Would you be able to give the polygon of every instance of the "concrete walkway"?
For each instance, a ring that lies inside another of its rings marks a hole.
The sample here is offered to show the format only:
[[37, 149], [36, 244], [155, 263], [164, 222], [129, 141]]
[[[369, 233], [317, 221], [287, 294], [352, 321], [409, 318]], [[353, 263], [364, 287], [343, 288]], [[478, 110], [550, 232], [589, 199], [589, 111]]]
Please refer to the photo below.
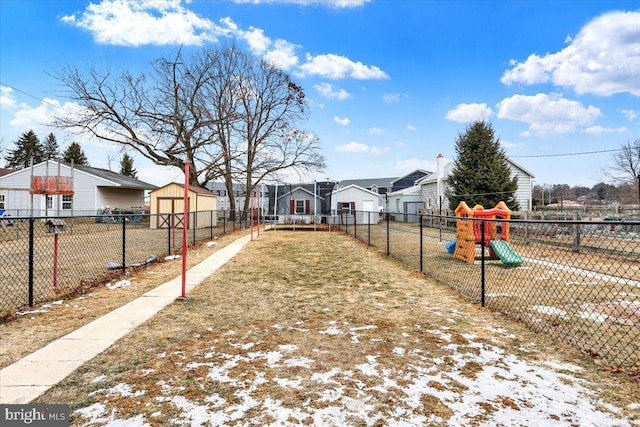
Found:
[[[62, 337], [0, 371], [0, 404], [25, 404], [31, 402], [69, 375], [83, 364], [101, 353], [118, 340], [149, 319], [181, 295], [182, 277], [178, 276], [117, 309]], [[247, 242], [251, 241], [251, 234], [238, 239], [214, 253], [188, 271], [186, 278], [186, 289], [188, 293], [237, 254]]]

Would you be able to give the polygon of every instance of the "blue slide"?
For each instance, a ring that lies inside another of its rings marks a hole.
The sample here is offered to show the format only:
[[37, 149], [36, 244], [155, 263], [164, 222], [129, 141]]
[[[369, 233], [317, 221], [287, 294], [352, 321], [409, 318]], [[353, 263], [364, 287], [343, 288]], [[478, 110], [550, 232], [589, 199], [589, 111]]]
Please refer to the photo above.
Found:
[[457, 238], [455, 238], [450, 242], [446, 243], [446, 249], [449, 254], [454, 254], [457, 241]]

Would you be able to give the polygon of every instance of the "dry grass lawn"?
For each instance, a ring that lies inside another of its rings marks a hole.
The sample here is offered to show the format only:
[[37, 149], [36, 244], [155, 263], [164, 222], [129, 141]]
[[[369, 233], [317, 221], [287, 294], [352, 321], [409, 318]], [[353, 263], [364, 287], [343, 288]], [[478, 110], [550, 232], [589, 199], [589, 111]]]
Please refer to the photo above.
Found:
[[[41, 397], [38, 402], [71, 404], [73, 426], [126, 425], [130, 426], [297, 425], [528, 425], [535, 420], [535, 425], [640, 425], [640, 386], [631, 376], [604, 371], [581, 352], [528, 330], [522, 325], [470, 302], [455, 292], [340, 233], [278, 231], [265, 233], [189, 294], [188, 299], [174, 303]], [[13, 340], [11, 347], [26, 347], [2, 352], [3, 366], [49, 341], [176, 275], [175, 264], [162, 263], [131, 277], [132, 286], [111, 290], [101, 289], [81, 300], [63, 302], [46, 313], [36, 313], [1, 326], [2, 336]], [[198, 248], [202, 257], [208, 249]]]

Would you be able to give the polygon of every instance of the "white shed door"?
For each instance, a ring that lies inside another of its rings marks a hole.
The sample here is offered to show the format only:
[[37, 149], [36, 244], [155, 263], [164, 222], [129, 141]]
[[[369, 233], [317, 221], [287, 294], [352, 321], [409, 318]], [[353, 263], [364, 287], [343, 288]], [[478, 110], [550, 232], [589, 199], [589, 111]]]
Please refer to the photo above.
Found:
[[364, 200], [363, 203], [363, 211], [366, 212], [377, 212], [377, 209], [374, 209], [374, 202], [371, 200]]

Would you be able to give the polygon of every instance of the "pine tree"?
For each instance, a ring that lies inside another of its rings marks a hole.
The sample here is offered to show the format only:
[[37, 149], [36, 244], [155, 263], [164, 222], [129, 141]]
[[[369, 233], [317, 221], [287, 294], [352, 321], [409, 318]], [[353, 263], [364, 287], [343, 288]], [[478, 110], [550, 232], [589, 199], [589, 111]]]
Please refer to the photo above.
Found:
[[137, 170], [133, 166], [133, 158], [126, 153], [125, 153], [122, 158], [120, 162], [120, 174], [126, 176], [133, 178], [137, 178]]
[[79, 144], [73, 141], [67, 148], [63, 154], [63, 161], [69, 163], [73, 161], [74, 165], [89, 166], [89, 163], [87, 158]]
[[33, 130], [29, 130], [21, 135], [21, 137], [15, 142], [16, 148], [15, 150], [9, 150], [6, 159], [6, 168], [23, 169], [30, 166], [31, 159], [33, 159], [33, 163], [36, 164], [44, 161], [45, 159], [44, 147], [40, 142]]
[[53, 133], [50, 133], [45, 139], [43, 143], [43, 147], [44, 151], [45, 159], [49, 160], [50, 159], [57, 159], [60, 157], [59, 148], [56, 137]]
[[506, 155], [500, 145], [500, 141], [495, 137], [495, 133], [490, 123], [482, 121], [477, 121], [466, 128], [465, 133], [458, 135], [455, 148], [457, 156], [454, 166], [447, 182], [447, 196], [450, 208], [455, 209], [461, 201], [465, 201], [471, 208], [478, 204], [486, 208], [492, 208], [500, 201], [504, 201], [509, 208], [515, 211], [520, 209], [516, 196], [517, 186], [517, 177], [513, 176]]

